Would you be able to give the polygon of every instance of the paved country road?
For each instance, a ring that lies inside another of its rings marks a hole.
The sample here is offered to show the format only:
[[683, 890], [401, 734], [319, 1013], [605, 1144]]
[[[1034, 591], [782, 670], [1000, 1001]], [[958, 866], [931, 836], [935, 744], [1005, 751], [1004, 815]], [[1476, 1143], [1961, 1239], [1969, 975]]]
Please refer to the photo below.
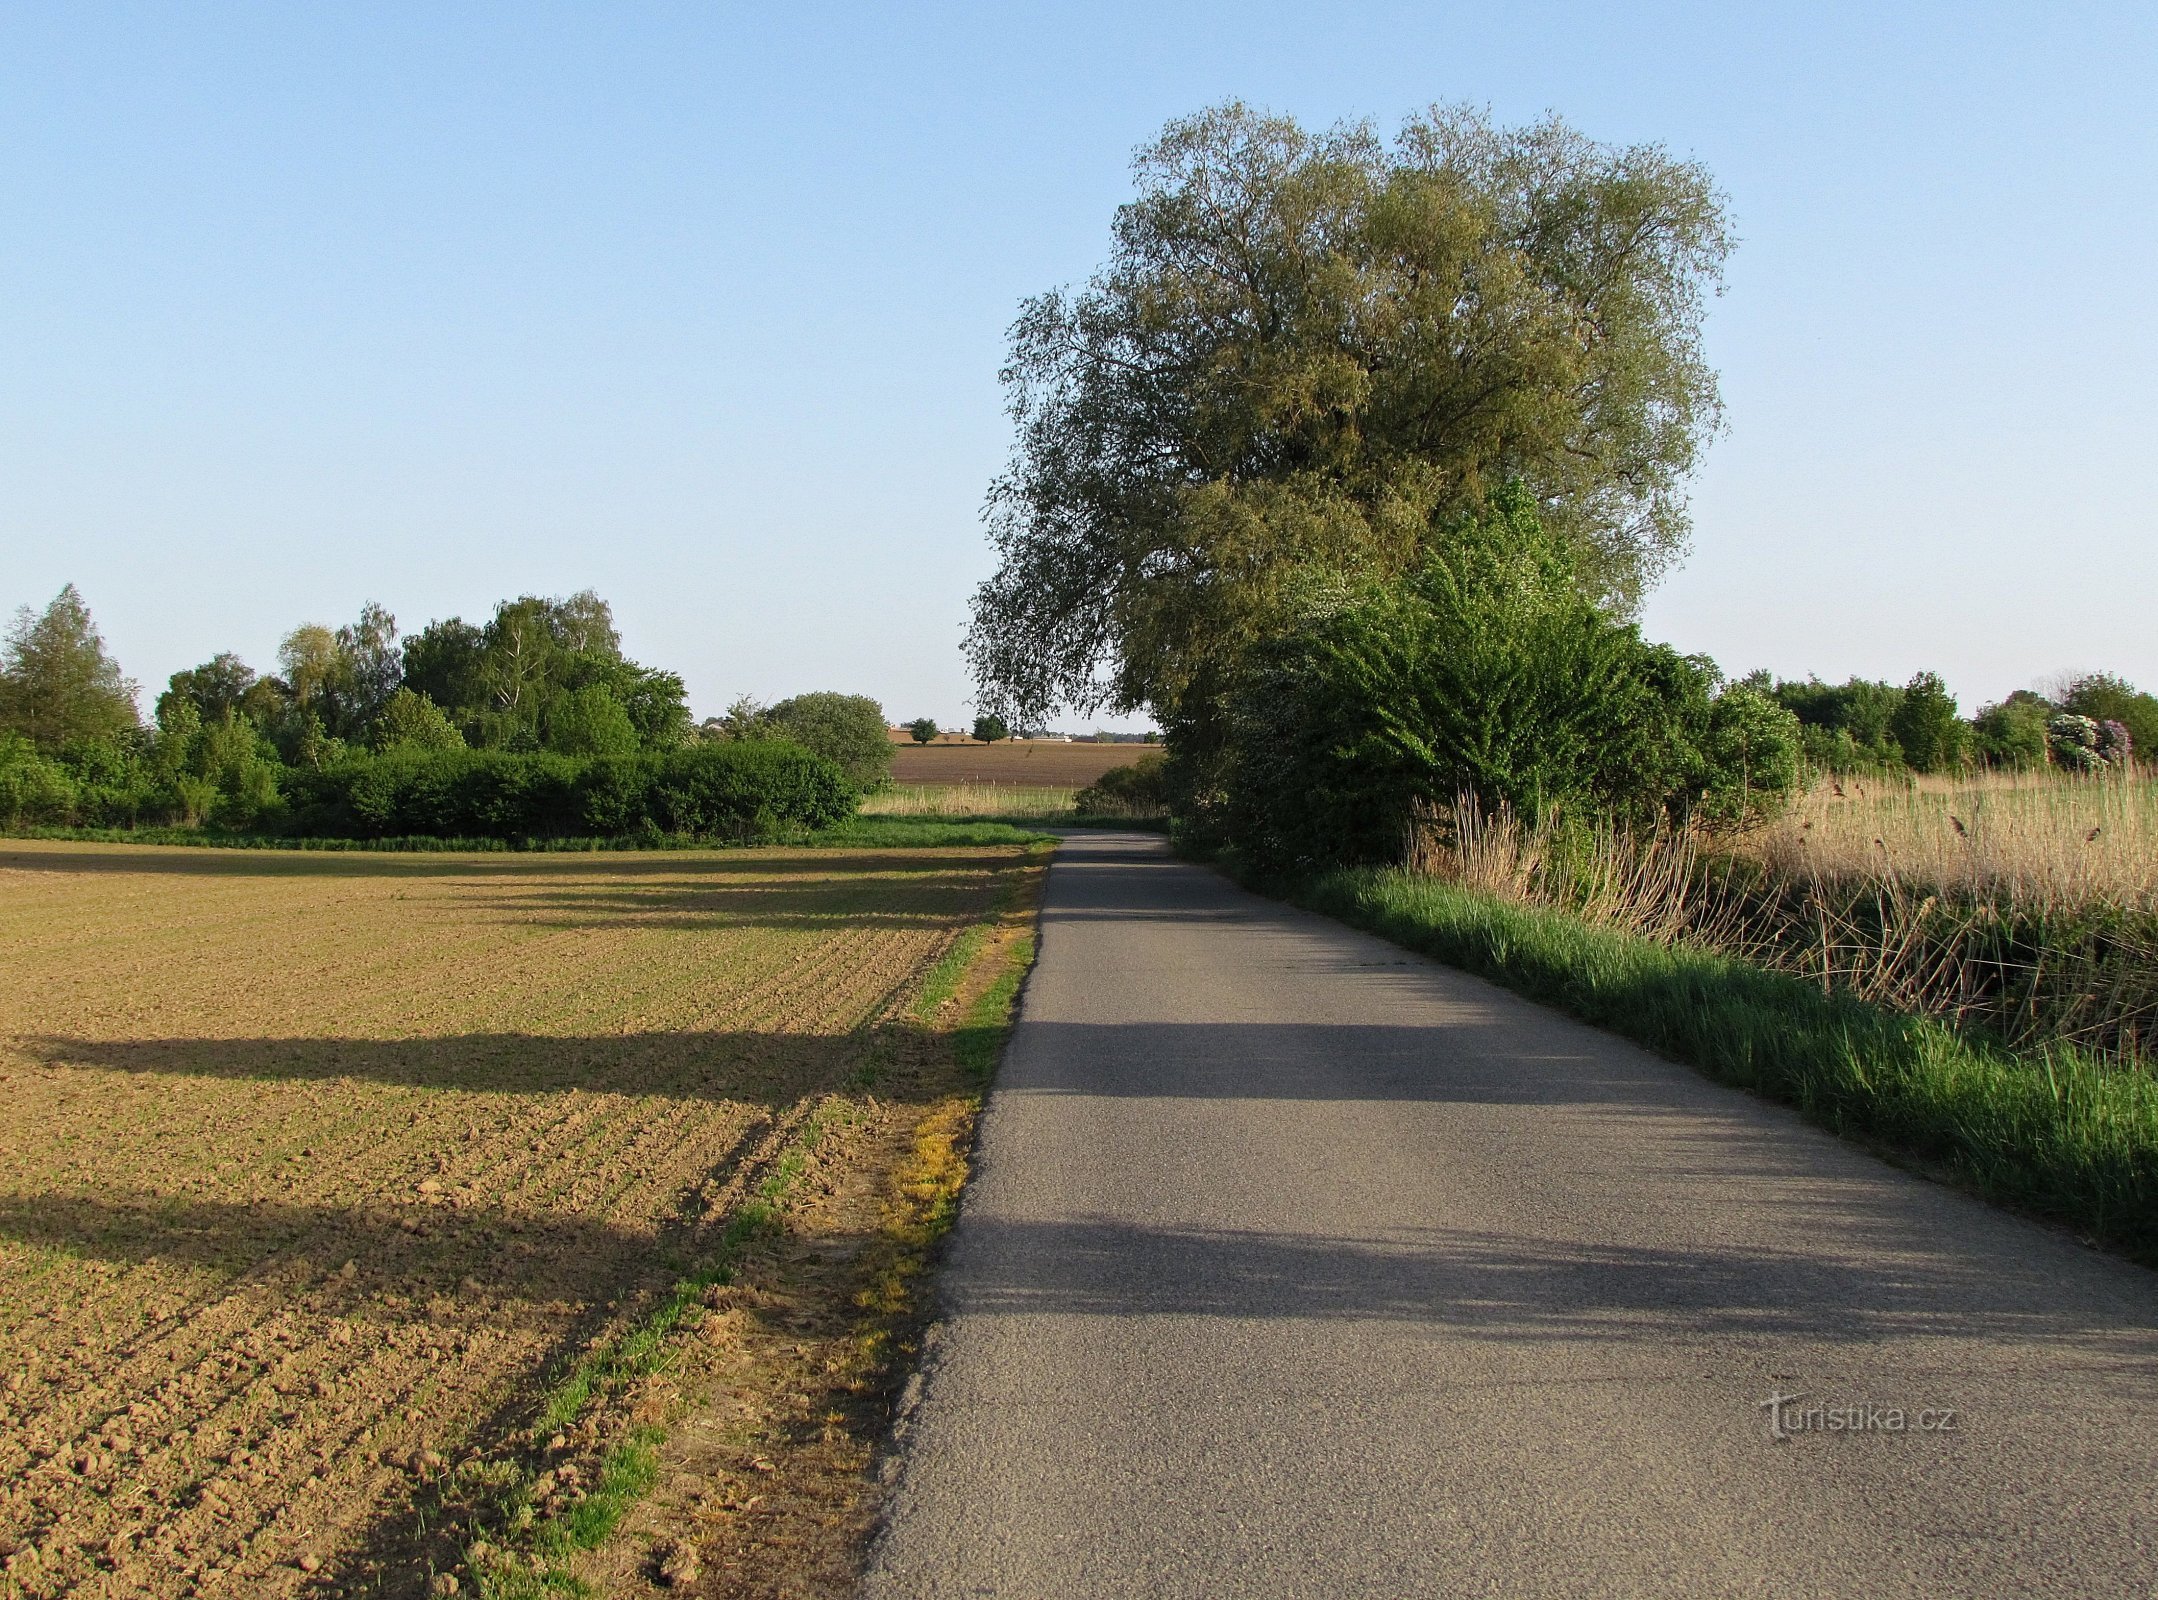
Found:
[[[978, 1162], [942, 1277], [943, 1317], [902, 1430], [896, 1487], [866, 1583], [868, 1596], [1233, 1596], [2148, 1595], [2158, 1589], [2158, 1277], [1890, 1167], [1748, 1097], [1396, 947], [1252, 896], [1139, 836], [1079, 834], [1049, 875], [1040, 959], [982, 1126]], [[1832, 1407], [1868, 1426], [1830, 1432]]]

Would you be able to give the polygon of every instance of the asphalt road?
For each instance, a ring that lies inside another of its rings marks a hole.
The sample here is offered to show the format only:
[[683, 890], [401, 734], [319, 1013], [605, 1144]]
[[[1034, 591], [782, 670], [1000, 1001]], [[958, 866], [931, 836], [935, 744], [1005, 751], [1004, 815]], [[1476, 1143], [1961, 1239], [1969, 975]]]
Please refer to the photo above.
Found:
[[1869, 1158], [1779, 1110], [1381, 941], [1247, 895], [1142, 837], [1090, 833], [1063, 848], [1049, 878], [1039, 961], [982, 1127], [978, 1162], [942, 1279], [944, 1313], [902, 1428], [887, 1524], [871, 1556], [868, 1596], [1212, 1596], [2148, 1595], [2158, 1589], [2158, 1277]]

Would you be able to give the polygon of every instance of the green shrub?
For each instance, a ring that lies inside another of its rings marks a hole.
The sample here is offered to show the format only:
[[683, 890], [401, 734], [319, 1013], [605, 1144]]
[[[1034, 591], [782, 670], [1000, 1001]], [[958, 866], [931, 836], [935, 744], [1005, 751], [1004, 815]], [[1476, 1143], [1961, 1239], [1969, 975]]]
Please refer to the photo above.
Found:
[[1712, 703], [1703, 749], [1708, 777], [1701, 801], [1701, 813], [1711, 821], [1744, 824], [1760, 821], [1782, 809], [1802, 785], [1801, 728], [1796, 716], [1759, 689], [1746, 683], [1728, 686]]
[[74, 742], [64, 747], [58, 759], [77, 787], [73, 824], [98, 828], [127, 827], [162, 817], [163, 812], [155, 778], [145, 758], [145, 742], [140, 735], [130, 733], [116, 739], [97, 739]]
[[833, 765], [784, 740], [752, 740], [582, 761], [552, 754], [491, 751], [405, 752], [355, 759], [317, 773], [293, 773], [294, 831], [318, 837], [487, 837], [507, 840], [659, 834], [744, 840], [830, 825], [852, 814], [856, 792]]
[[763, 711], [758, 720], [759, 732], [778, 735], [831, 762], [856, 786], [867, 789], [886, 777], [894, 756], [881, 703], [866, 696], [819, 692], [794, 696]]
[[401, 687], [389, 699], [371, 729], [371, 739], [376, 751], [445, 751], [465, 748], [467, 742], [440, 707], [425, 694]]
[[1841, 774], [1886, 775], [1902, 770], [1905, 758], [1889, 728], [1906, 691], [1889, 683], [1854, 678], [1835, 686], [1813, 677], [1803, 682], [1776, 682], [1770, 693], [1799, 719], [1802, 751], [1807, 764], [1819, 770]]
[[1919, 774], [1950, 771], [1962, 763], [1969, 729], [1958, 713], [1957, 703], [1936, 674], [1923, 671], [1910, 679], [1888, 725], [1907, 765]]
[[587, 757], [628, 756], [639, 750], [639, 734], [622, 702], [605, 688], [596, 684], [569, 691], [552, 702], [545, 715], [545, 745], [548, 750], [563, 755]]
[[65, 824], [74, 821], [80, 792], [72, 776], [58, 761], [40, 754], [27, 738], [13, 733], [0, 733], [0, 822], [10, 827]]
[[2029, 770], [2045, 766], [2048, 759], [2047, 725], [2052, 709], [2037, 697], [2020, 693], [1999, 704], [1984, 707], [1973, 721], [1971, 745], [1973, 755], [1987, 766], [2013, 771]]
[[1134, 763], [1112, 769], [1078, 792], [1073, 803], [1076, 813], [1097, 815], [1158, 814], [1166, 810], [1171, 799], [1166, 757], [1159, 751], [1147, 753]]
[[660, 831], [708, 837], [766, 837], [789, 829], [828, 827], [854, 814], [857, 790], [837, 764], [787, 741], [769, 740], [684, 748], [647, 761], [651, 780], [646, 802], [651, 821]]
[[1752, 689], [1732, 689], [1720, 714], [1713, 666], [1645, 641], [1584, 598], [1569, 549], [1543, 529], [1524, 492], [1510, 485], [1487, 518], [1462, 524], [1423, 566], [1399, 582], [1354, 584], [1313, 579], [1298, 603], [1298, 623], [1248, 654], [1231, 695], [1220, 817], [1236, 847], [1267, 868], [1397, 860], [1418, 803], [1445, 808], [1463, 793], [1534, 821], [1555, 807], [1642, 827], [1690, 813], [1705, 801], [1726, 812], [1764, 808], [1785, 798], [1798, 781], [1794, 721]]

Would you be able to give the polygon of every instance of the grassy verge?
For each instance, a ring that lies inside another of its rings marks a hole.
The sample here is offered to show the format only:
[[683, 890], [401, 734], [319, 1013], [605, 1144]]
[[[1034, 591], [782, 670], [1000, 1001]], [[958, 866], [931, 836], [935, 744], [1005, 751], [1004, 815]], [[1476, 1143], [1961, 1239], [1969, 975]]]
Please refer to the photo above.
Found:
[[1792, 1105], [1820, 1125], [1929, 1167], [1997, 1201], [2054, 1221], [2144, 1262], [2158, 1264], [2158, 1081], [2064, 1047], [2018, 1054], [1928, 1021], [1894, 1013], [1711, 953], [1589, 925], [1561, 912], [1513, 904], [1398, 871], [1342, 871], [1292, 886], [1258, 886], [1484, 977], [1696, 1067], [1721, 1080]]
[[967, 817], [953, 819], [859, 816], [809, 836], [801, 842], [814, 846], [899, 848], [945, 845], [996, 845], [1045, 841], [1054, 837], [1043, 832], [1036, 819], [1002, 819]]
[[[532, 1597], [593, 1593], [568, 1565], [580, 1553], [599, 1548], [654, 1483], [665, 1428], [646, 1423], [633, 1425], [601, 1453], [591, 1486], [564, 1505], [547, 1502], [558, 1476], [534, 1460], [474, 1464], [464, 1496], [487, 1502], [486, 1523], [499, 1532], [466, 1548], [466, 1564], [485, 1600], [528, 1600]], [[558, 1444], [597, 1399], [616, 1396], [667, 1366], [674, 1334], [701, 1321], [707, 1290], [732, 1282], [739, 1257], [750, 1244], [780, 1228], [790, 1193], [833, 1116], [846, 1114], [844, 1102], [830, 1101], [811, 1115], [750, 1196], [735, 1211], [708, 1256], [638, 1322], [588, 1350], [556, 1376], [538, 1400], [529, 1436], [535, 1444]]]
[[524, 1460], [470, 1464], [452, 1497], [464, 1503], [464, 1524], [488, 1530], [463, 1549], [464, 1564], [485, 1600], [527, 1600], [598, 1592], [576, 1571], [579, 1557], [604, 1545], [657, 1480], [668, 1429], [628, 1408], [629, 1424], [601, 1452], [589, 1478], [564, 1494], [564, 1474], [545, 1463], [594, 1412], [611, 1405], [621, 1415], [640, 1382], [668, 1369], [682, 1333], [700, 1324], [713, 1289], [736, 1282], [760, 1245], [788, 1231], [790, 1204], [826, 1133], [868, 1114], [860, 1097], [879, 1087], [906, 1042], [938, 1034], [965, 1087], [935, 1099], [912, 1130], [908, 1153], [890, 1177], [890, 1192], [877, 1242], [865, 1258], [866, 1286], [856, 1299], [854, 1381], [867, 1389], [893, 1381], [916, 1347], [912, 1335], [920, 1312], [917, 1285], [954, 1218], [966, 1174], [972, 1129], [1034, 950], [1023, 885], [988, 921], [967, 928], [924, 974], [902, 1016], [870, 1038], [859, 1069], [804, 1120], [698, 1266], [635, 1323], [589, 1349], [554, 1376], [535, 1406]]
[[[955, 1220], [968, 1171], [974, 1126], [1011, 1025], [1017, 998], [1035, 956], [1035, 937], [1030, 927], [991, 952], [988, 981], [966, 1002], [950, 1038], [954, 1055], [971, 1091], [946, 1097], [915, 1127], [911, 1154], [895, 1175], [880, 1249], [869, 1266], [869, 1282], [856, 1301], [864, 1316], [858, 1337], [865, 1364], [890, 1372], [911, 1361], [917, 1348], [914, 1336], [923, 1310], [917, 1286]], [[963, 967], [952, 978], [945, 996], [916, 1015], [925, 1017], [960, 995], [970, 973]]]

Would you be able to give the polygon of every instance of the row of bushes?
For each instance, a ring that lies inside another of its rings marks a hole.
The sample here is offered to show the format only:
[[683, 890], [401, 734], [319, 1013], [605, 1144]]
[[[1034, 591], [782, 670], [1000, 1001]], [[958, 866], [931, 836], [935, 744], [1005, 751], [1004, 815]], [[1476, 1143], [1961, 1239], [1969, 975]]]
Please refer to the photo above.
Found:
[[0, 747], [0, 825], [126, 827], [163, 823], [297, 837], [371, 839], [410, 837], [522, 840], [651, 835], [746, 840], [832, 825], [854, 814], [857, 791], [835, 765], [787, 741], [750, 740], [588, 760], [546, 753], [405, 750], [347, 759], [319, 770], [250, 762], [245, 795], [223, 795], [214, 780], [151, 761], [132, 762], [103, 781], [80, 764], [44, 757], [25, 747]]
[[582, 760], [555, 755], [476, 751], [375, 757], [293, 775], [288, 796], [289, 830], [300, 835], [362, 838], [401, 836], [544, 838], [654, 834], [745, 840], [831, 825], [853, 814], [857, 793], [835, 766], [789, 742], [760, 740]]
[[255, 829], [280, 812], [279, 777], [283, 770], [245, 717], [236, 717], [212, 725], [71, 741], [54, 752], [42, 751], [20, 735], [0, 733], [0, 826], [18, 828], [38, 826], [129, 829], [141, 826], [211, 826], [227, 832]]

